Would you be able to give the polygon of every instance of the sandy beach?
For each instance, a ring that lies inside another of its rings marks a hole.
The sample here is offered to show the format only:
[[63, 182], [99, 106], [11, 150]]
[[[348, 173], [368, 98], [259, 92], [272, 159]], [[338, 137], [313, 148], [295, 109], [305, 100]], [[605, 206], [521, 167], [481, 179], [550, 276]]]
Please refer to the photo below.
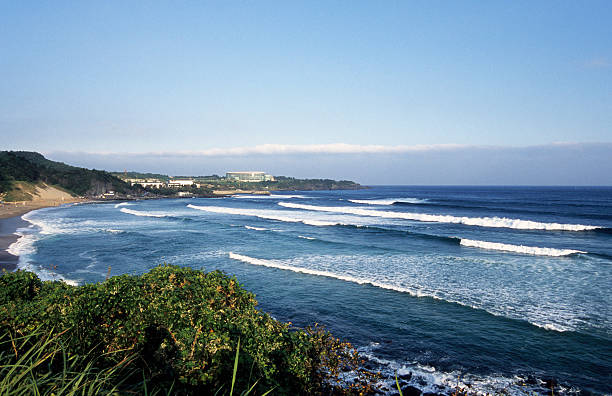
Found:
[[63, 204], [79, 202], [85, 202], [88, 200], [81, 198], [76, 198], [65, 192], [50, 186], [37, 187], [37, 195], [32, 201], [14, 202], [5, 202], [0, 205], [0, 270], [13, 271], [16, 269], [19, 257], [11, 254], [6, 250], [20, 237], [14, 233], [18, 230], [17, 229], [28, 225], [28, 222], [21, 219], [22, 215], [33, 210], [49, 207], [59, 206]]

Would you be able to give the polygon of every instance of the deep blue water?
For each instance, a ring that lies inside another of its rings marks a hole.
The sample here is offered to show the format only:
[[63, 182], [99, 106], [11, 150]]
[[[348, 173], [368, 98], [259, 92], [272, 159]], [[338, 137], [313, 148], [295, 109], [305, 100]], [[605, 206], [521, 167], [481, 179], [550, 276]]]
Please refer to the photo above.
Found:
[[10, 248], [20, 255], [20, 266], [37, 271], [44, 278], [61, 278], [78, 283], [103, 281], [110, 265], [112, 274], [140, 273], [163, 262], [235, 274], [242, 284], [257, 295], [261, 308], [278, 319], [303, 326], [317, 322], [350, 341], [387, 374], [413, 372], [412, 384], [433, 391], [461, 382], [483, 392], [544, 392], [542, 380], [554, 378], [560, 382], [557, 393], [573, 393], [582, 390], [602, 394], [611, 393], [612, 374], [612, 187], [401, 187], [393, 186], [354, 191], [295, 192], [213, 199], [182, 199], [103, 203], [37, 210], [24, 216], [33, 226], [19, 231], [26, 236]]

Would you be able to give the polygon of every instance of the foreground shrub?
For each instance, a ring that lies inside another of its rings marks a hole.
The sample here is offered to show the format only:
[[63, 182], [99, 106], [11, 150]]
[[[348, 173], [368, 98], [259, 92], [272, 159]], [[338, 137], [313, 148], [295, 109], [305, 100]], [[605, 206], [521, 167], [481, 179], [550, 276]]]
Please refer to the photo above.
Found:
[[[135, 370], [143, 374], [138, 379], [156, 389], [173, 387], [173, 392], [184, 393], [204, 392], [213, 393], [235, 381], [237, 389], [248, 389], [257, 381], [253, 394], [260, 394], [271, 389], [277, 394], [357, 393], [370, 391], [370, 374], [358, 368], [359, 356], [349, 344], [341, 342], [319, 328], [302, 330], [294, 329], [257, 310], [254, 295], [244, 290], [235, 279], [217, 271], [207, 273], [187, 268], [163, 265], [141, 276], [120, 275], [101, 283], [75, 287], [59, 282], [42, 282], [32, 273], [19, 271], [0, 276], [0, 331], [15, 339], [26, 339], [31, 333], [44, 334], [68, 354], [83, 357], [83, 364], [101, 370]], [[1, 356], [19, 355], [11, 342], [0, 343]], [[237, 348], [240, 339], [240, 352], [236, 369], [239, 375], [233, 378], [235, 353]], [[125, 373], [124, 387], [134, 386], [134, 375]], [[344, 376], [350, 375], [352, 379], [349, 384]]]

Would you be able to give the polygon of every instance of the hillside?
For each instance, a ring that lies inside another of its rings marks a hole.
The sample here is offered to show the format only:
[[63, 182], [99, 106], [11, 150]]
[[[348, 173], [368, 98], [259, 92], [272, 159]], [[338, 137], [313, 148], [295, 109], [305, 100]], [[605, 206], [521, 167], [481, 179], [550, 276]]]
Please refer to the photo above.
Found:
[[61, 188], [72, 194], [82, 196], [96, 196], [112, 190], [124, 194], [133, 192], [133, 188], [128, 184], [107, 172], [99, 170], [91, 170], [72, 166], [59, 162], [49, 160], [39, 153], [22, 151], [0, 151], [0, 194], [8, 195], [23, 196], [22, 192], [25, 193], [25, 200], [27, 200], [27, 189], [34, 188], [28, 184], [35, 185], [43, 183]]

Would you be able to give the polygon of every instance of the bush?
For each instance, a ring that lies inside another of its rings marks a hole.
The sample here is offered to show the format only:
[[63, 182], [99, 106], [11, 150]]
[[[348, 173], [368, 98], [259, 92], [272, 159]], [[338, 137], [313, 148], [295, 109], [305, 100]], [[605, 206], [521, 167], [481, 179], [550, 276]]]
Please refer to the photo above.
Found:
[[[141, 276], [120, 275], [101, 283], [74, 287], [61, 282], [42, 282], [32, 273], [19, 271], [0, 276], [0, 331], [13, 337], [24, 337], [34, 332], [46, 334], [59, 341], [70, 354], [96, 357], [83, 361], [94, 362], [98, 369], [111, 368], [130, 360], [130, 368], [142, 371], [146, 382], [152, 387], [167, 387], [174, 382], [176, 393], [213, 393], [232, 382], [234, 356], [240, 339], [240, 351], [236, 383], [237, 389], [247, 389], [257, 380], [256, 394], [274, 388], [276, 394], [350, 393], [370, 390], [372, 377], [358, 367], [359, 357], [349, 344], [341, 342], [319, 328], [294, 329], [257, 310], [254, 295], [243, 289], [235, 278], [216, 271], [207, 273], [187, 268], [163, 265]], [[0, 353], [10, 353], [9, 343], [0, 345]], [[343, 375], [358, 376], [349, 384], [343, 381]]]

